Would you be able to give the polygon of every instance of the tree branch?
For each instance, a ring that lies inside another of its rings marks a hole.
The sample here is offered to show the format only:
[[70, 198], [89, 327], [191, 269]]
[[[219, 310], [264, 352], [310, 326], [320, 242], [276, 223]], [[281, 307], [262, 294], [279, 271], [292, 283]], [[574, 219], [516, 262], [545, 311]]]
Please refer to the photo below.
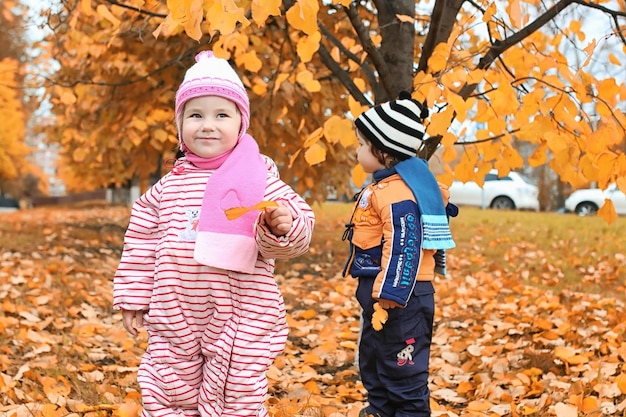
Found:
[[483, 139], [476, 140], [469, 142], [455, 142], [454, 145], [470, 145], [482, 143], [489, 142], [501, 139], [507, 135], [511, 135], [521, 130], [522, 129], [514, 129], [514, 130], [503, 133], [502, 134]]
[[436, 0], [431, 17], [430, 27], [421, 52], [420, 60], [416, 72], [426, 71], [428, 67], [428, 58], [430, 58], [435, 48], [439, 43], [447, 41], [456, 23], [456, 17], [465, 0]]
[[[519, 43], [539, 29], [544, 25], [549, 22], [559, 13], [571, 4], [580, 0], [562, 0], [548, 10], [524, 28], [502, 41], [497, 40], [493, 43], [491, 48], [487, 52], [480, 60], [477, 66], [478, 69], [486, 69], [494, 62], [497, 57], [511, 47]], [[465, 99], [467, 99], [473, 90], [476, 88], [477, 84], [465, 84], [459, 92], [459, 95]]]
[[351, 2], [349, 7], [344, 6], [343, 8], [350, 20], [368, 56], [372, 61], [379, 75], [379, 80], [384, 84], [382, 85], [389, 95], [393, 90], [393, 86], [390, 81], [391, 77], [387, 65], [382, 56], [373, 44], [369, 35], [359, 16], [354, 2]]
[[71, 83], [65, 84], [53, 81], [46, 77], [43, 78], [55, 85], [59, 85], [63, 87], [73, 88], [77, 85], [90, 85], [110, 87], [118, 87], [132, 85], [132, 84], [144, 81], [152, 76], [161, 72], [179, 63], [184, 59], [194, 55], [199, 47], [203, 46], [202, 44], [190, 49], [181, 54], [176, 58], [169, 61], [163, 65], [141, 77], [114, 83], [101, 82], [85, 81], [78, 80]]
[[373, 105], [363, 94], [354, 83], [349, 73], [343, 70], [337, 62], [332, 57], [324, 45], [320, 44], [318, 51], [320, 57], [323, 63], [330, 69], [334, 76], [338, 78], [339, 80], [354, 98], [359, 101], [360, 104], [365, 105]]
[[327, 37], [331, 42], [331, 43], [337, 47], [339, 51], [343, 53], [347, 58], [354, 62], [358, 64], [361, 70], [362, 70], [370, 85], [375, 85], [377, 82], [376, 76], [369, 66], [366, 65], [360, 61], [359, 57], [354, 54], [341, 43], [341, 41], [334, 36], [322, 23], [322, 22], [318, 20], [318, 26], [323, 35]]
[[116, 0], [103, 0], [106, 2], [112, 5], [113, 5], [133, 11], [141, 14], [153, 17], [157, 17], [165, 19], [167, 16], [166, 14], [151, 12], [151, 11], [136, 7], [124, 4], [121, 3]]

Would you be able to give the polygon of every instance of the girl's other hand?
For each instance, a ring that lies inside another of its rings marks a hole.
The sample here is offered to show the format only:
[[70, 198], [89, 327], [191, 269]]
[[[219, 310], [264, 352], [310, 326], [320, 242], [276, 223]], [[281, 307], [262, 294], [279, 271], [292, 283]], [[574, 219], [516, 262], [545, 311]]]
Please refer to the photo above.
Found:
[[[122, 310], [123, 326], [131, 335], [136, 337], [138, 334], [138, 328], [144, 328], [143, 319], [143, 315], [145, 312], [144, 310], [140, 310], [136, 311], [132, 310]], [[135, 324], [132, 323], [135, 322]]]

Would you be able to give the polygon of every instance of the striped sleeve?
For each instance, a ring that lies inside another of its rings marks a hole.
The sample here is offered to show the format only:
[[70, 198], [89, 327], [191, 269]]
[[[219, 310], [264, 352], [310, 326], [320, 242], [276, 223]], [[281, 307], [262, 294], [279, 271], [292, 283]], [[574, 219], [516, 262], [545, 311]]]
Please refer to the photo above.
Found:
[[280, 259], [293, 258], [301, 255], [307, 252], [312, 236], [315, 218], [314, 213], [310, 206], [289, 186], [279, 179], [274, 177], [270, 177], [267, 184], [264, 200], [270, 200], [277, 201], [289, 208], [294, 219], [291, 230], [285, 235], [280, 237], [275, 236], [266, 225], [258, 224], [256, 239], [261, 256], [272, 259]]
[[114, 277], [113, 306], [115, 310], [147, 310], [151, 299], [153, 287], [155, 270], [155, 252], [158, 241], [158, 209], [161, 192], [161, 183], [159, 182], [138, 199], [133, 205], [128, 228], [125, 234], [123, 250], [119, 264]]

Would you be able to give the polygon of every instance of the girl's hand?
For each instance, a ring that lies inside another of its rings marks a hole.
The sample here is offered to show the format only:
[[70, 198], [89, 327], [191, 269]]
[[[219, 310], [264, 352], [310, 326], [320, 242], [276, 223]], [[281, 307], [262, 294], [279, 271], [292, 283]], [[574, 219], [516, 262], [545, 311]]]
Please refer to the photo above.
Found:
[[283, 206], [278, 206], [276, 207], [266, 207], [262, 214], [262, 219], [275, 236], [283, 236], [289, 232], [293, 224], [293, 218], [289, 209]]
[[[138, 334], [137, 328], [144, 328], [143, 319], [143, 315], [145, 312], [144, 310], [140, 310], [136, 311], [132, 310], [122, 310], [123, 326], [131, 335], [136, 337]], [[132, 325], [134, 321], [137, 324]]]

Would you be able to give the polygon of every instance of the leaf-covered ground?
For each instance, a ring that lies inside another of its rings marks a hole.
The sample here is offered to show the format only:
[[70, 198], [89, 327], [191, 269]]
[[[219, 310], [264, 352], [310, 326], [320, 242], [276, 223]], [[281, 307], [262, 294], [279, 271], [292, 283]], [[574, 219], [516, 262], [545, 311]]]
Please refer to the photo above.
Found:
[[[624, 301], [626, 297], [626, 219], [621, 218], [608, 227], [601, 219], [552, 214], [483, 211], [464, 208], [452, 225], [458, 247], [449, 253], [449, 278], [436, 280], [437, 313], [431, 360], [433, 416], [558, 416], [626, 416], [626, 326]], [[124, 332], [119, 315], [111, 310], [112, 277], [118, 261], [129, 209], [94, 205], [87, 207], [44, 208], [14, 213], [0, 213], [0, 416], [136, 416], [140, 409], [135, 373], [147, 340], [144, 334], [136, 341]], [[329, 204], [316, 208], [318, 219], [311, 253], [293, 261], [278, 261], [276, 278], [280, 282], [288, 308], [291, 331], [287, 348], [269, 371], [271, 386], [268, 407], [272, 416], [355, 416], [366, 400], [354, 363], [358, 332], [359, 308], [354, 298], [355, 281], [340, 277], [347, 250], [340, 238], [350, 205]]]

